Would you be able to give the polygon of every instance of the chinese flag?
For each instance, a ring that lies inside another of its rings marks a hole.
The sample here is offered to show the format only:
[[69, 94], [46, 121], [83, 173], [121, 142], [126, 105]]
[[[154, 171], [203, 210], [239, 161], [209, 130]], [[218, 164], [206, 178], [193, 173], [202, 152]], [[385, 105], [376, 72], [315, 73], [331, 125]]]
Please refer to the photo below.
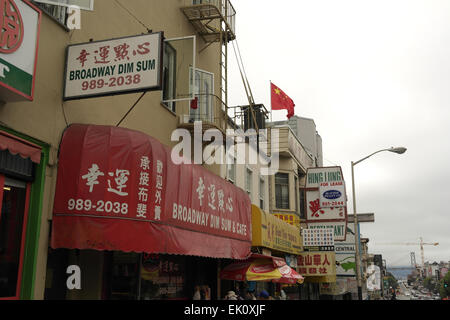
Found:
[[287, 109], [288, 111], [287, 117], [288, 119], [294, 115], [294, 109], [295, 105], [292, 99], [288, 96], [280, 89], [275, 85], [271, 82], [271, 109], [274, 110], [278, 110]]

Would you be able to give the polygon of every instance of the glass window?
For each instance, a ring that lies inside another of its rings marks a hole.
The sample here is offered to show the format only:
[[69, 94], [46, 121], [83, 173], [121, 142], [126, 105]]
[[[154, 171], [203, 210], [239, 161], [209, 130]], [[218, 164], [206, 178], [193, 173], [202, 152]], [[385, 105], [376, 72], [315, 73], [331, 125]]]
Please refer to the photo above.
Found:
[[0, 298], [11, 297], [18, 297], [18, 288], [20, 284], [20, 271], [22, 240], [24, 226], [27, 186], [24, 182], [7, 178], [4, 176], [0, 175], [0, 200], [2, 204], [0, 216]]
[[167, 101], [176, 99], [176, 51], [173, 46], [166, 42], [164, 44], [163, 73], [163, 78], [162, 103], [171, 111], [175, 112], [175, 101]]
[[259, 189], [260, 204], [260, 208], [264, 210], [264, 190], [265, 182], [263, 178], [260, 178]]
[[295, 175], [294, 180], [295, 196], [295, 211], [297, 215], [299, 215], [298, 202], [299, 198], [298, 200], [299, 194], [298, 185], [297, 180], [298, 182], [298, 178]]
[[191, 75], [190, 77], [191, 81], [190, 81], [193, 86], [193, 90], [195, 97], [197, 100], [197, 108], [190, 108], [190, 121], [206, 121], [213, 122], [213, 96], [214, 90], [213, 85], [214, 81], [214, 77], [213, 73], [208, 72], [197, 69], [195, 71], [195, 82], [193, 85], [192, 67], [190, 70]]
[[228, 180], [234, 183], [235, 183], [235, 170], [236, 166], [235, 164], [235, 160], [233, 156], [229, 156], [228, 158], [227, 165], [227, 169], [228, 171], [227, 176]]
[[275, 176], [275, 191], [276, 203], [276, 207], [280, 209], [289, 209], [289, 177], [288, 173], [277, 173]]
[[246, 168], [246, 191], [251, 198], [252, 188], [252, 171], [248, 168]]
[[33, 1], [35, 5], [36, 5], [41, 9], [60, 23], [64, 25], [65, 27], [66, 21], [66, 15], [67, 7], [63, 6], [44, 3]]

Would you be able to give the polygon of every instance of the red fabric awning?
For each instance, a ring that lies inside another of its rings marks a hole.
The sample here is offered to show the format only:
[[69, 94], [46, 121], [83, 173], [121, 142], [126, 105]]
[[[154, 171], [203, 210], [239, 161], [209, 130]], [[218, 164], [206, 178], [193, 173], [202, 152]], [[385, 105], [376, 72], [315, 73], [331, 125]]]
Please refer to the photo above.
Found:
[[0, 150], [8, 150], [11, 154], [15, 155], [19, 154], [22, 158], [30, 158], [32, 162], [36, 163], [40, 163], [41, 153], [41, 149], [40, 147], [25, 140], [18, 138], [3, 131], [0, 131]]
[[257, 254], [253, 254], [246, 260], [233, 263], [224, 267], [220, 274], [220, 278], [222, 279], [238, 281], [270, 281], [278, 283], [290, 283], [288, 284], [302, 283], [305, 279], [293, 269], [287, 265], [286, 261], [282, 258]]
[[184, 164], [177, 165], [172, 162], [170, 149], [148, 135], [129, 129], [106, 126], [75, 124], [66, 129], [61, 141], [53, 216], [51, 247], [56, 248], [70, 248], [179, 254], [223, 258], [244, 259], [250, 255], [251, 241], [251, 204], [248, 195], [242, 190], [198, 165]]

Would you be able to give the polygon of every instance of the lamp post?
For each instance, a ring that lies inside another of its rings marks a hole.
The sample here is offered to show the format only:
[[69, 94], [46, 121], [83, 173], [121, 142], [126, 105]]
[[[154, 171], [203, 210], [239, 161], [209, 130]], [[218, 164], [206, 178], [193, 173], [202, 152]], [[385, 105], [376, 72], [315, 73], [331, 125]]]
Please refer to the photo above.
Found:
[[407, 149], [403, 147], [396, 147], [398, 148], [391, 147], [391, 148], [379, 150], [355, 162], [351, 161], [352, 185], [353, 207], [354, 220], [355, 238], [355, 247], [356, 251], [355, 256], [356, 268], [356, 272], [358, 291], [358, 300], [362, 300], [362, 289], [361, 278], [360, 261], [360, 257], [359, 232], [358, 219], [357, 215], [355, 194], [354, 171], [354, 166], [359, 163], [376, 154], [377, 153], [385, 151], [393, 152], [399, 154], [403, 154]]

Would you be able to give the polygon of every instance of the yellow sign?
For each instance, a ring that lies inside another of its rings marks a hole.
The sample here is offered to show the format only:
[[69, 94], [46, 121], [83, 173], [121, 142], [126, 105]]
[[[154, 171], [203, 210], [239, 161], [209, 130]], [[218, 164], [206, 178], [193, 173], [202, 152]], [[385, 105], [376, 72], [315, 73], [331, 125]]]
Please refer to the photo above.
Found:
[[298, 215], [292, 214], [274, 213], [273, 215], [286, 222], [298, 228], [300, 228], [300, 219]]
[[298, 267], [299, 273], [303, 276], [309, 276], [307, 277], [315, 276], [319, 277], [328, 276], [332, 276], [336, 275], [335, 252], [305, 252], [300, 254], [298, 258]]
[[298, 255], [303, 251], [302, 244], [302, 240], [300, 236], [300, 229], [289, 224], [271, 214], [265, 212], [252, 204], [252, 245], [264, 247], [279, 251]]

